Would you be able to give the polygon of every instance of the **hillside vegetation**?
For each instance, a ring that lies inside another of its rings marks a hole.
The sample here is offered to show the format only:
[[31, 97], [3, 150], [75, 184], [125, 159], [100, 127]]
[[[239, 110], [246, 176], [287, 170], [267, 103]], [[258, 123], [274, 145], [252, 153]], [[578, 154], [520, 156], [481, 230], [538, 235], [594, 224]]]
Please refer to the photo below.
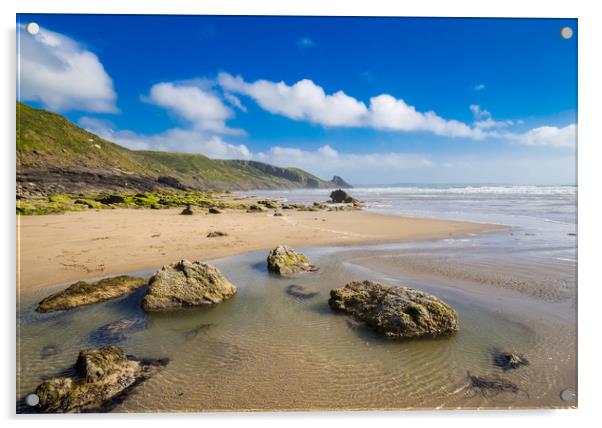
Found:
[[199, 154], [176, 153], [153, 151], [134, 151], [108, 141], [73, 124], [63, 116], [40, 109], [35, 109], [22, 103], [17, 103], [17, 194], [23, 196], [37, 195], [90, 193], [106, 191], [140, 191], [144, 192], [170, 190], [241, 190], [264, 189], [350, 187], [339, 177], [326, 181], [297, 168], [280, 167], [254, 161], [242, 160], [215, 160]]

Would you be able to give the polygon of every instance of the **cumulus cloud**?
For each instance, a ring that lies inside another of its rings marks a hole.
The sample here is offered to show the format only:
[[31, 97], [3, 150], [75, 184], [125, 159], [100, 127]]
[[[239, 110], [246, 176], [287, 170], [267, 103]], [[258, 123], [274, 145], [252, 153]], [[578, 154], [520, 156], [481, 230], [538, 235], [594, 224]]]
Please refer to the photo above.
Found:
[[475, 120], [473, 123], [474, 127], [481, 130], [485, 129], [498, 128], [510, 126], [514, 124], [514, 122], [510, 120], [501, 120], [503, 121], [494, 120], [490, 112], [486, 109], [482, 109], [480, 105], [470, 104], [470, 109], [473, 114]]
[[18, 98], [24, 101], [40, 101], [44, 107], [54, 111], [79, 110], [94, 112], [113, 113], [118, 111], [115, 104], [116, 96], [110, 76], [108, 75], [98, 57], [76, 41], [64, 35], [42, 28], [35, 36], [28, 33], [21, 26], [18, 30], [18, 53], [19, 57], [18, 88]]
[[473, 88], [473, 90], [478, 91], [482, 91], [486, 89], [486, 85], [482, 83], [477, 83]]
[[166, 82], [156, 84], [151, 87], [147, 100], [159, 106], [166, 108], [185, 120], [191, 123], [195, 129], [224, 134], [244, 134], [242, 130], [227, 127], [225, 122], [234, 116], [233, 111], [225, 105], [221, 98], [209, 89], [203, 87], [203, 81], [178, 83]]
[[104, 121], [93, 118], [84, 117], [77, 123], [87, 130], [107, 140], [134, 150], [150, 150], [195, 153], [200, 153], [211, 158], [226, 159], [250, 159], [253, 153], [243, 144], [232, 144], [224, 141], [221, 137], [195, 129], [189, 129], [173, 128], [158, 134], [149, 135], [137, 133], [129, 130], [115, 130], [111, 124]]
[[247, 82], [240, 76], [233, 76], [227, 73], [219, 73], [218, 82], [225, 90], [242, 94], [251, 97], [264, 109], [274, 114], [282, 115], [295, 120], [304, 120], [320, 125], [334, 127], [371, 127], [377, 129], [412, 132], [417, 131], [431, 132], [437, 135], [456, 137], [467, 137], [479, 139], [485, 136], [480, 130], [455, 120], [446, 120], [432, 111], [420, 112], [403, 100], [387, 94], [379, 95], [371, 98], [368, 106], [363, 102], [340, 91], [330, 94], [310, 80], [304, 79], [292, 85], [282, 82], [273, 82], [265, 80], [259, 80], [252, 83]]
[[522, 144], [532, 146], [539, 146], [562, 147], [568, 148], [575, 147], [577, 138], [577, 127], [575, 124], [571, 124], [564, 127], [548, 126], [543, 126], [535, 128], [523, 133], [518, 134], [514, 133], [508, 133], [503, 135], [504, 137]]

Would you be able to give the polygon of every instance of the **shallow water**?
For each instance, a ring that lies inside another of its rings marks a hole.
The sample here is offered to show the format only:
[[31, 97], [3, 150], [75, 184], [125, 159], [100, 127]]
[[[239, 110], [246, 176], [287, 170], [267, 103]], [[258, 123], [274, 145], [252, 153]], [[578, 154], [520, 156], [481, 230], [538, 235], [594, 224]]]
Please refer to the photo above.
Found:
[[[143, 358], [170, 357], [170, 363], [162, 372], [139, 386], [114, 411], [282, 410], [392, 408], [559, 407], [575, 404], [560, 401], [559, 390], [576, 387], [574, 324], [553, 318], [545, 310], [523, 311], [518, 303], [525, 302], [525, 296], [512, 290], [476, 292], [455, 286], [450, 280], [385, 274], [354, 263], [380, 254], [448, 245], [444, 240], [430, 243], [345, 248], [304, 249], [311, 260], [321, 268], [319, 272], [286, 279], [269, 275], [265, 265], [265, 253], [255, 253], [213, 261], [238, 288], [237, 296], [219, 305], [165, 314], [145, 314], [140, 307], [144, 289], [121, 299], [63, 313], [37, 314], [34, 304], [53, 290], [40, 290], [21, 296], [19, 355], [18, 397], [31, 392], [40, 381], [72, 365], [80, 349], [102, 344], [94, 333], [99, 327], [120, 319], [146, 320], [146, 329], [135, 329], [118, 343], [127, 353]], [[332, 313], [327, 304], [330, 289], [358, 279], [376, 279], [395, 285], [401, 283], [434, 293], [458, 309], [461, 329], [457, 334], [443, 338], [402, 341], [384, 340], [363, 327], [357, 327], [348, 316]], [[519, 393], [486, 394], [468, 387], [467, 372], [480, 376], [501, 376], [520, 387]], [[493, 347], [528, 354], [530, 366], [505, 373], [493, 365], [491, 352]], [[285, 290], [292, 284], [300, 285], [318, 294], [307, 299], [292, 296]]]

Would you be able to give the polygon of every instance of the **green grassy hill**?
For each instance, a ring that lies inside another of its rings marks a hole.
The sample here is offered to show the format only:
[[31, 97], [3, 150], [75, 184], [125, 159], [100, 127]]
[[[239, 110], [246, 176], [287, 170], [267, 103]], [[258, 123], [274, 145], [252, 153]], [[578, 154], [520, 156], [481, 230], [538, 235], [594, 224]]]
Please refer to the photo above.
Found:
[[340, 186], [340, 182], [326, 181], [297, 168], [283, 168], [259, 162], [243, 160], [213, 160], [202, 155], [151, 151], [133, 151], [105, 140], [76, 126], [63, 116], [17, 103], [17, 190], [19, 194], [76, 193], [110, 190], [135, 190], [146, 191], [172, 187], [173, 188], [235, 190], [292, 188], [323, 188]]

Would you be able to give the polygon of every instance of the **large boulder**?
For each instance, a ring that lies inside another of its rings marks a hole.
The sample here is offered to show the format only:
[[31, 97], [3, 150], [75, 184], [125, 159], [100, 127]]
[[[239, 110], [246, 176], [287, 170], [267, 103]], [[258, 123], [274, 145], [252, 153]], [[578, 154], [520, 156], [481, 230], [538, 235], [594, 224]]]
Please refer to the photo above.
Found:
[[332, 191], [330, 195], [331, 201], [334, 203], [350, 203], [359, 202], [342, 189], [339, 189]]
[[120, 297], [133, 291], [147, 284], [147, 280], [143, 278], [127, 276], [120, 276], [103, 279], [97, 282], [91, 283], [80, 281], [73, 284], [63, 291], [50, 295], [41, 301], [36, 309], [39, 312], [49, 312], [69, 309], [101, 302]]
[[455, 310], [433, 295], [414, 289], [403, 287], [394, 287], [370, 281], [352, 282], [343, 287], [331, 290], [331, 296], [328, 302], [331, 308], [348, 313], [377, 332], [391, 338], [409, 338], [423, 336], [432, 336], [451, 333], [458, 330], [458, 318]]
[[285, 276], [308, 271], [312, 272], [319, 270], [314, 265], [310, 264], [308, 258], [303, 254], [296, 251], [290, 247], [285, 245], [280, 245], [274, 249], [271, 250], [267, 258], [268, 269], [270, 272]]
[[130, 388], [150, 377], [166, 364], [166, 360], [152, 361], [140, 361], [132, 358], [128, 358], [120, 348], [111, 345], [106, 347], [88, 349], [80, 352], [74, 367], [75, 375], [71, 376], [57, 377], [46, 380], [37, 387], [35, 392], [39, 399], [37, 407], [39, 411], [60, 413], [69, 412], [79, 412], [85, 410], [97, 410]]
[[235, 286], [229, 282], [215, 266], [195, 261], [182, 260], [172, 264], [164, 266], [150, 279], [148, 291], [143, 300], [143, 309], [147, 311], [159, 311], [219, 303], [233, 296], [237, 290]]

